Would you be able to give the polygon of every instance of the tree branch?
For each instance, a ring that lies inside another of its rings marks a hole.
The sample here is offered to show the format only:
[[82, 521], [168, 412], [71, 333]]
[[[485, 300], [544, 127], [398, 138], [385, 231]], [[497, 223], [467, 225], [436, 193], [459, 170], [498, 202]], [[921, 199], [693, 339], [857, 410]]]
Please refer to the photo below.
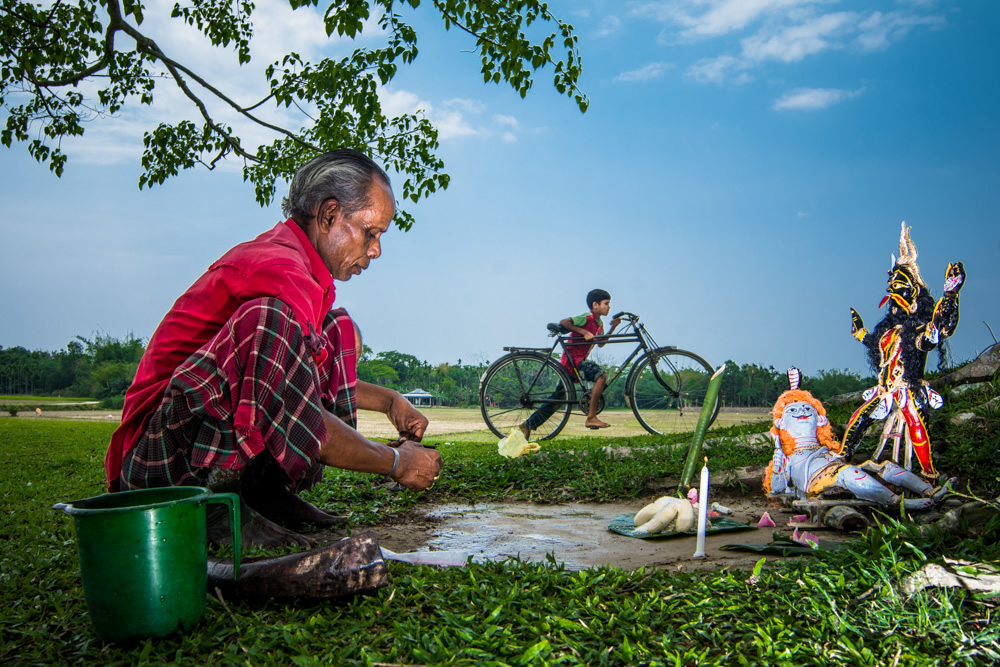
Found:
[[250, 113], [189, 68], [166, 55], [154, 41], [130, 25], [124, 24], [120, 29], [136, 41], [138, 51], [145, 53], [165, 65], [178, 86], [200, 111], [202, 116], [209, 125], [232, 146], [235, 152], [246, 159], [257, 161], [256, 156], [248, 153], [241, 148], [238, 143], [232, 140], [231, 135], [224, 130], [213, 120], [201, 98], [192, 91], [181, 74], [185, 74], [221, 101], [227, 104], [240, 115], [257, 124], [287, 137], [305, 148], [319, 152], [319, 148], [303, 140], [293, 133], [279, 126], [266, 122]]

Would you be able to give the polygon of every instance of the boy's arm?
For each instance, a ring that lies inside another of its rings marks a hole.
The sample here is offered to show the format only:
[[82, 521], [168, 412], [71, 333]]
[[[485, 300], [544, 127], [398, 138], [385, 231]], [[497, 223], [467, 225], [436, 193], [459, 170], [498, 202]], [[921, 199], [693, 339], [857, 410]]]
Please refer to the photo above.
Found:
[[[601, 335], [610, 336], [615, 330], [618, 325], [621, 321], [621, 318], [614, 318], [611, 323], [611, 328], [606, 332]], [[603, 342], [598, 343], [598, 347], [602, 347], [607, 344], [607, 340]]]
[[594, 336], [594, 334], [574, 324], [572, 316], [559, 321], [561, 326], [570, 331], [575, 332], [583, 336], [585, 340], [591, 340]]

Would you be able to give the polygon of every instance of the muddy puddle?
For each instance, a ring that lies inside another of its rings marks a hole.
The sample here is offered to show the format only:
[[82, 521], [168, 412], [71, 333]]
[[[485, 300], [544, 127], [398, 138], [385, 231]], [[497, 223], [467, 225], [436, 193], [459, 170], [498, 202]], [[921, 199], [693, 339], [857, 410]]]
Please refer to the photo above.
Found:
[[[398, 553], [417, 551], [458, 551], [467, 553], [476, 561], [500, 561], [513, 558], [535, 562], [546, 561], [549, 554], [572, 570], [608, 565], [629, 569], [644, 567], [667, 568], [684, 571], [720, 567], [751, 568], [761, 556], [752, 552], [721, 550], [720, 546], [737, 543], [769, 542], [772, 538], [772, 528], [708, 535], [706, 539], [706, 558], [693, 559], [697, 538], [690, 536], [645, 540], [619, 535], [608, 530], [608, 524], [619, 515], [633, 515], [649, 500], [638, 500], [631, 502], [600, 504], [574, 503], [547, 505], [529, 503], [463, 504], [427, 506], [423, 520], [399, 525], [375, 527], [380, 544]], [[744, 523], [750, 521], [754, 527], [766, 507], [736, 498], [726, 503], [734, 513], [729, 517]], [[824, 532], [824, 539], [839, 539], [840, 535]], [[774, 516], [782, 527], [788, 516]], [[791, 532], [779, 527], [779, 533]]]

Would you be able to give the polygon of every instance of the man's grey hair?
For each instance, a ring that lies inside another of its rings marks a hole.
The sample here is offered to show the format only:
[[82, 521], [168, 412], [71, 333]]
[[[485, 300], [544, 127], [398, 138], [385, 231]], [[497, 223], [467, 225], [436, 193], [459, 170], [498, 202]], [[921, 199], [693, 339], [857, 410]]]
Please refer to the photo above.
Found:
[[370, 188], [375, 180], [380, 180], [391, 189], [389, 177], [375, 162], [361, 152], [351, 149], [339, 149], [321, 155], [306, 163], [297, 170], [290, 184], [288, 196], [282, 199], [282, 210], [284, 215], [293, 219], [303, 228], [307, 227], [318, 206], [327, 199], [336, 199], [347, 216], [371, 205]]

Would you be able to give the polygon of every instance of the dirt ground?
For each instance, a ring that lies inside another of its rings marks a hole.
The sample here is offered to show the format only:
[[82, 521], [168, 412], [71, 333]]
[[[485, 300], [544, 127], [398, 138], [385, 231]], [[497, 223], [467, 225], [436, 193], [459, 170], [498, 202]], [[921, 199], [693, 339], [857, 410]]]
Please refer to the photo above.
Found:
[[[432, 551], [460, 551], [477, 561], [502, 560], [518, 557], [524, 561], [541, 562], [551, 553], [570, 570], [609, 565], [626, 569], [663, 568], [679, 571], [725, 568], [751, 569], [761, 556], [755, 552], [722, 550], [720, 546], [738, 543], [764, 543], [772, 541], [774, 530], [787, 536], [793, 532], [787, 525], [792, 514], [774, 507], [763, 497], [721, 494], [713, 500], [733, 510], [730, 518], [756, 526], [764, 511], [768, 511], [779, 527], [720, 533], [706, 536], [706, 557], [695, 559], [696, 538], [692, 536], [651, 539], [632, 538], [608, 531], [608, 524], [616, 517], [635, 513], [655, 497], [606, 504], [572, 503], [549, 505], [530, 503], [488, 503], [472, 505], [426, 505], [390, 523], [373, 528], [379, 544], [397, 553]], [[812, 530], [826, 540], [842, 540], [848, 535], [835, 531]], [[343, 532], [315, 535], [321, 542], [343, 538]]]

